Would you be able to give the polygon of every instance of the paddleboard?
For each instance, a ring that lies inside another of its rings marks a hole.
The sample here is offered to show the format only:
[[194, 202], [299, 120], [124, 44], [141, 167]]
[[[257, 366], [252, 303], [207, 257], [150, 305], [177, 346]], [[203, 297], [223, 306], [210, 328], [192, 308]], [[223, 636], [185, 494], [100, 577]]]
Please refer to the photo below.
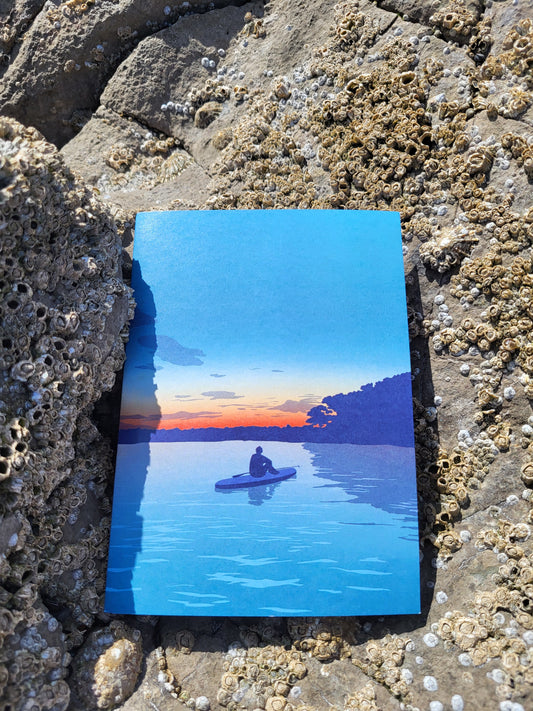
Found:
[[277, 474], [268, 473], [261, 477], [253, 477], [248, 474], [219, 480], [215, 485], [215, 489], [234, 489], [265, 485], [274, 483], [288, 478], [296, 474], [296, 469], [291, 467], [286, 467], [278, 470]]

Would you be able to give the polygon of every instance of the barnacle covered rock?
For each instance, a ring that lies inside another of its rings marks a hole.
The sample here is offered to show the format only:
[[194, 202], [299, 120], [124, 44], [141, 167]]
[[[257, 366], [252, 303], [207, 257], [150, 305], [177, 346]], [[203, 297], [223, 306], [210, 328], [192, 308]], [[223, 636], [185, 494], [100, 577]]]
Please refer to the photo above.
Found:
[[[374, 680], [383, 685], [394, 695], [409, 698], [409, 689], [405, 678], [400, 674], [400, 669], [404, 661], [406, 647], [411, 640], [394, 635], [386, 634], [379, 642], [373, 640], [369, 642], [364, 649], [364, 653], [359, 653], [353, 656], [353, 663]], [[362, 708], [366, 708], [370, 711], [374, 710], [372, 704], [375, 698], [373, 689], [366, 687], [359, 692], [362, 696], [361, 701], [366, 700], [369, 704], [363, 704]], [[352, 704], [346, 708], [355, 708]]]
[[[275, 644], [264, 644], [258, 647], [250, 646], [245, 650], [236, 643], [231, 645], [224, 659], [224, 670], [217, 693], [217, 701], [222, 707], [231, 708], [237, 699], [242, 708], [265, 708], [274, 711], [286, 711], [293, 708], [290, 699], [296, 699], [300, 691], [299, 683], [307, 674], [305, 655], [299, 651]], [[253, 626], [241, 629], [248, 642], [253, 642]]]
[[379, 711], [379, 708], [376, 703], [376, 693], [373, 685], [369, 682], [357, 692], [346, 699], [345, 706], [345, 711]]
[[79, 701], [88, 708], [108, 709], [119, 705], [131, 695], [137, 681], [142, 661], [142, 649], [141, 634], [138, 630], [130, 628], [122, 622], [114, 621], [109, 626], [92, 633], [80, 649], [73, 661], [74, 675], [74, 687]]
[[124, 356], [122, 333], [130, 311], [129, 291], [122, 282], [120, 270], [120, 240], [110, 215], [65, 167], [56, 150], [36, 131], [4, 118], [0, 120], [0, 286], [0, 317], [2, 325], [0, 343], [0, 511], [2, 556], [1, 583], [7, 593], [0, 598], [4, 657], [13, 661], [7, 666], [5, 701], [15, 709], [42, 702], [59, 710], [67, 707], [70, 692], [63, 680], [69, 660], [67, 649], [83, 641], [83, 635], [100, 609], [109, 520], [103, 511], [106, 483], [112, 466], [110, 449], [87, 416], [95, 402], [111, 387]]

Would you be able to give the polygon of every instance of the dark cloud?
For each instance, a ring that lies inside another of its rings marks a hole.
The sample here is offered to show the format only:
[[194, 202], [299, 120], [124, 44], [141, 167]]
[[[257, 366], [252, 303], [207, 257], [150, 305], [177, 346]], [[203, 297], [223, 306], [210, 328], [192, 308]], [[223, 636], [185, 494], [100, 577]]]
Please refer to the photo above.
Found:
[[199, 349], [185, 347], [171, 337], [164, 335], [145, 335], [139, 337], [138, 341], [140, 345], [156, 353], [158, 357], [165, 361], [178, 365], [184, 366], [203, 365], [203, 361], [199, 357], [205, 357], [205, 353]]
[[278, 373], [282, 373], [285, 371], [278, 369], [272, 369], [271, 373], [272, 372]]
[[209, 375], [211, 376], [209, 377], [220, 378], [226, 377], [226, 375], [225, 374], [213, 373]]
[[231, 391], [224, 391], [209, 391], [201, 393], [203, 396], [211, 398], [212, 400], [225, 399], [236, 399], [244, 397], [243, 395], [236, 395], [236, 393]]

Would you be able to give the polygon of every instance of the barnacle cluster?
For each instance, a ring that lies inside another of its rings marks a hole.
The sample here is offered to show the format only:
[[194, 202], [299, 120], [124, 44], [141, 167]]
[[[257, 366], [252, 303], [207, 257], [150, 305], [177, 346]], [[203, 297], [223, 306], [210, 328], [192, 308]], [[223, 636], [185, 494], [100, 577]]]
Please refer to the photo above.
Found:
[[445, 38], [457, 42], [464, 42], [469, 39], [476, 25], [479, 15], [480, 14], [465, 6], [467, 4], [461, 0], [453, 0], [450, 4], [443, 8], [436, 11], [429, 19], [430, 24], [440, 30]]
[[530, 524], [523, 522], [514, 523], [501, 517], [497, 523], [497, 527], [482, 530], [476, 538], [476, 547], [480, 550], [490, 548], [497, 556], [498, 562], [502, 563], [499, 569], [496, 581], [498, 585], [495, 590], [489, 593], [483, 593], [483, 605], [491, 610], [506, 609], [513, 613], [520, 624], [527, 629], [533, 629], [533, 620], [531, 613], [533, 602], [533, 555], [528, 552], [531, 530]]
[[[409, 696], [409, 684], [402, 672], [401, 668], [404, 662], [405, 650], [411, 641], [407, 638], [389, 634], [378, 641], [373, 639], [367, 643], [364, 650], [353, 656], [353, 663], [371, 678], [385, 687], [395, 696], [408, 700]], [[368, 689], [370, 697], [367, 701], [372, 702], [372, 690]], [[372, 705], [366, 707], [372, 711]]]
[[129, 148], [123, 145], [113, 146], [105, 157], [106, 163], [112, 168], [118, 172], [126, 172], [134, 161], [135, 156], [133, 151]]
[[204, 83], [203, 87], [199, 88], [194, 87], [189, 91], [185, 105], [188, 114], [194, 115], [194, 110], [208, 102], [217, 102], [222, 103], [231, 98], [231, 88], [219, 78], [208, 78]]
[[[351, 657], [351, 650], [347, 638], [347, 630], [343, 628], [343, 624], [335, 619], [328, 620], [328, 618], [316, 619], [299, 618], [295, 619], [290, 618], [288, 622], [287, 628], [293, 647], [322, 662], [328, 662], [334, 659], [345, 659]], [[351, 636], [356, 632], [358, 625], [351, 625], [349, 632]]]
[[465, 227], [458, 230], [443, 230], [431, 240], [421, 245], [419, 252], [422, 262], [429, 268], [440, 273], [444, 273], [450, 270], [454, 266], [462, 261], [462, 259], [470, 254], [473, 245], [479, 241], [479, 238], [473, 235]]
[[[104, 157], [106, 164], [113, 169], [113, 174], [101, 176], [100, 187], [106, 190], [119, 188], [124, 186], [145, 188], [171, 180], [192, 163], [192, 157], [184, 150], [176, 146], [176, 139], [160, 134], [150, 134], [147, 138], [139, 142], [135, 147], [133, 143], [127, 145], [123, 143], [112, 145]], [[205, 117], [205, 126], [209, 123], [209, 119]]]
[[380, 25], [378, 21], [369, 17], [363, 12], [359, 11], [359, 3], [348, 0], [349, 1], [336, 4], [334, 12], [334, 31], [336, 40], [344, 50], [360, 47], [369, 47], [373, 45], [376, 38], [380, 33]]
[[13, 120], [2, 118], [0, 122], [0, 319], [0, 517], [3, 535], [0, 562], [0, 691], [10, 706], [65, 709], [70, 696], [64, 679], [70, 659], [68, 650], [79, 644], [101, 608], [108, 527], [105, 492], [112, 463], [110, 449], [88, 416], [102, 393], [111, 389], [124, 357], [121, 333], [131, 312], [130, 295], [120, 276], [120, 240], [112, 219], [87, 189], [81, 186], [63, 164], [57, 152], [35, 129], [26, 129]]
[[519, 635], [520, 628], [529, 630], [533, 628], [531, 609], [533, 602], [533, 556], [527, 553], [527, 543], [531, 534], [530, 526], [521, 522], [516, 523], [500, 518], [495, 527], [483, 530], [478, 534], [475, 544], [478, 550], [491, 550], [494, 555], [494, 562], [499, 565], [494, 581], [497, 585], [489, 590], [481, 590], [474, 595], [469, 612], [454, 610], [447, 612], [432, 628], [444, 642], [446, 651], [457, 647], [462, 652], [461, 663], [480, 667], [493, 660], [499, 660], [500, 666], [492, 672], [491, 678], [497, 683], [496, 694], [500, 700], [513, 700], [527, 695], [533, 681], [533, 652], [527, 634]]
[[59, 22], [65, 17], [69, 18], [78, 17], [85, 13], [95, 4], [95, 0], [65, 0], [65, 1], [47, 8], [46, 16], [49, 22], [59, 28]]
[[61, 5], [60, 9], [64, 12], [67, 17], [72, 13], [76, 15], [80, 15], [88, 11], [91, 6], [94, 5], [95, 0], [65, 0]]
[[[347, 659], [351, 653], [350, 643], [354, 642], [354, 635], [359, 628], [357, 622], [332, 618], [288, 618], [285, 625], [270, 624], [268, 620], [249, 621], [236, 629], [238, 640], [230, 643], [223, 659], [223, 671], [216, 694], [216, 700], [219, 705], [231, 711], [251, 709], [265, 709], [269, 711], [292, 711], [297, 708], [306, 711], [313, 711], [314, 707], [302, 702], [301, 682], [308, 676], [310, 663], [326, 663], [336, 659]], [[165, 690], [191, 708], [198, 708], [198, 700], [188, 687], [182, 673], [185, 657], [195, 652], [195, 635], [189, 630], [183, 629], [176, 632], [171, 629], [163, 633], [163, 646], [157, 653], [159, 680]]]
[[531, 68], [533, 64], [533, 20], [527, 17], [522, 19], [513, 26], [506, 36], [503, 43], [503, 52], [497, 55], [492, 55], [488, 57], [481, 70], [482, 78], [498, 79], [510, 73], [515, 76], [523, 77], [527, 85], [531, 89], [533, 82], [531, 75]]
[[79, 650], [73, 661], [73, 672], [72, 685], [75, 691], [75, 703], [89, 709], [108, 709], [116, 707], [130, 696], [135, 686], [140, 671], [142, 659], [142, 639], [140, 631], [129, 627], [121, 621], [112, 621], [110, 625], [91, 633]]
[[252, 12], [249, 11], [245, 13], [244, 19], [245, 23], [242, 29], [239, 33], [239, 36], [244, 37], [264, 38], [266, 35], [266, 31], [264, 27], [262, 19], [254, 16]]
[[471, 492], [479, 487], [486, 475], [487, 465], [475, 450], [462, 450], [458, 448], [450, 455], [440, 448], [434, 462], [427, 464], [418, 477], [420, 519], [421, 523], [420, 532], [422, 542], [427, 540], [437, 548], [442, 559], [449, 557], [462, 546], [461, 538], [454, 529], [454, 524], [461, 520], [462, 510], [469, 506]]
[[370, 681], [358, 691], [347, 698], [345, 702], [345, 711], [379, 711], [379, 708], [376, 703], [376, 693], [373, 685]]
[[249, 708], [263, 708], [269, 711], [292, 711], [295, 707], [290, 700], [298, 697], [294, 690], [307, 673], [305, 656], [299, 651], [293, 649], [288, 651], [282, 646], [271, 644], [266, 646], [252, 647], [232, 646], [226, 655], [224, 665], [225, 670], [221, 678], [220, 685], [217, 695], [217, 702], [223, 707], [232, 711]]

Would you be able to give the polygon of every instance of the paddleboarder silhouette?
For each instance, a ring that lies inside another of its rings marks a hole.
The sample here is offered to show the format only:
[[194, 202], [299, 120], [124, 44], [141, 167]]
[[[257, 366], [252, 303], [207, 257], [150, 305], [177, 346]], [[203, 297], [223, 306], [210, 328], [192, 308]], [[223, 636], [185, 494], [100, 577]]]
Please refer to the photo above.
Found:
[[251, 456], [249, 467], [249, 471], [250, 475], [256, 478], [259, 478], [263, 476], [267, 473], [278, 474], [279, 472], [273, 466], [272, 461], [262, 454], [263, 450], [261, 446], [256, 447], [256, 453]]

